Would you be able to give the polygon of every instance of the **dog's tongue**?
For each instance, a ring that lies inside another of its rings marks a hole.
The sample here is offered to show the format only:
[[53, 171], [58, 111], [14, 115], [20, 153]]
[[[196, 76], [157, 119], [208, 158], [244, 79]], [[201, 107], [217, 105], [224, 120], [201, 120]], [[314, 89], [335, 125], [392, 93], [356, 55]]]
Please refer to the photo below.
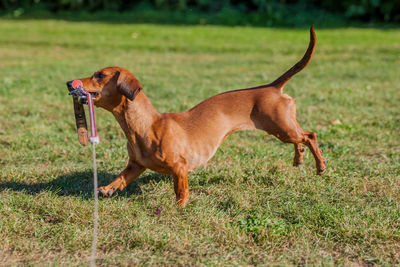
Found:
[[82, 88], [83, 86], [83, 84], [81, 80], [74, 80], [72, 83], [72, 87], [75, 89]]

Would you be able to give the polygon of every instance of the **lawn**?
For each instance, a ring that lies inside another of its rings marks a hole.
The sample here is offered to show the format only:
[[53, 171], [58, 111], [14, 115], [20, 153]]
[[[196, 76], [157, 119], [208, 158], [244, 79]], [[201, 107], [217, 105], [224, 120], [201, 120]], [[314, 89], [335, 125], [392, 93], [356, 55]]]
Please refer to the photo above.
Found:
[[[99, 226], [98, 263], [102, 265], [309, 265], [400, 265], [400, 29], [319, 29], [316, 24], [317, 48], [311, 64], [289, 82], [284, 91], [297, 100], [299, 122], [304, 130], [316, 132], [328, 164], [326, 174], [316, 176], [312, 154], [307, 150], [304, 166], [292, 168], [293, 145], [285, 144], [259, 130], [233, 134], [227, 139], [207, 166], [192, 173], [189, 178], [191, 198], [185, 210], [176, 207], [172, 178], [147, 171], [124, 191], [110, 198], [101, 198], [99, 205], [100, 222]], [[31, 265], [35, 266], [88, 265], [92, 232], [92, 214], [93, 206], [91, 149], [78, 144], [71, 99], [64, 84], [68, 80], [91, 75], [96, 69], [113, 65], [127, 68], [137, 76], [154, 106], [161, 112], [176, 112], [188, 109], [202, 100], [220, 92], [268, 83], [288, 69], [303, 55], [309, 40], [308, 29], [157, 25], [73, 22], [49, 20], [3, 20], [0, 26], [0, 265]], [[106, 185], [124, 168], [127, 161], [126, 140], [113, 115], [97, 108], [97, 123], [101, 142], [97, 147], [99, 185]]]

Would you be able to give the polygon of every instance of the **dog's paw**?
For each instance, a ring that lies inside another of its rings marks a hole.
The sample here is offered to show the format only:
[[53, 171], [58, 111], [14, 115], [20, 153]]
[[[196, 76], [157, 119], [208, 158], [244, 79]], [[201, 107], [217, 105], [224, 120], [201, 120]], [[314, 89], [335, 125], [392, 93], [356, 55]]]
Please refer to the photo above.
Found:
[[293, 162], [293, 166], [296, 167], [297, 167], [303, 164], [303, 161], [296, 161], [298, 162]]
[[317, 175], [321, 175], [325, 172], [326, 168], [327, 160], [325, 159], [324, 158], [323, 162], [324, 163], [318, 166], [317, 167]]
[[116, 190], [117, 189], [113, 186], [109, 187], [110, 186], [106, 186], [104, 187], [100, 187], [97, 189], [99, 194], [100, 194], [104, 197], [111, 197], [114, 193]]

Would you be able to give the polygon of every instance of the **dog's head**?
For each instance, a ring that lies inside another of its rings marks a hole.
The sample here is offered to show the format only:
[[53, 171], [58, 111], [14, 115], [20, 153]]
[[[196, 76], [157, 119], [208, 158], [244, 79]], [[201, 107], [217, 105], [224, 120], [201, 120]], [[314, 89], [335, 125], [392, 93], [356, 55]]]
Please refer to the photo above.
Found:
[[[143, 88], [137, 79], [131, 72], [126, 69], [118, 67], [109, 67], [98, 70], [90, 77], [80, 79], [83, 84], [83, 88], [88, 92], [95, 96], [94, 105], [110, 110], [121, 102], [124, 97], [132, 101], [133, 101]], [[67, 85], [70, 90], [72, 87], [72, 81], [68, 81]]]

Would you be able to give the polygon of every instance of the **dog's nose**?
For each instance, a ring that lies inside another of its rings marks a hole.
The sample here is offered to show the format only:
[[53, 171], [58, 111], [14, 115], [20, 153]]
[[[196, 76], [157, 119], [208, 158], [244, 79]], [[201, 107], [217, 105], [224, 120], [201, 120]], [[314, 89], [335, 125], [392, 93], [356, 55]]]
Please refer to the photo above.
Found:
[[73, 89], [72, 85], [73, 81], [68, 81], [66, 84], [68, 88], [69, 89]]

